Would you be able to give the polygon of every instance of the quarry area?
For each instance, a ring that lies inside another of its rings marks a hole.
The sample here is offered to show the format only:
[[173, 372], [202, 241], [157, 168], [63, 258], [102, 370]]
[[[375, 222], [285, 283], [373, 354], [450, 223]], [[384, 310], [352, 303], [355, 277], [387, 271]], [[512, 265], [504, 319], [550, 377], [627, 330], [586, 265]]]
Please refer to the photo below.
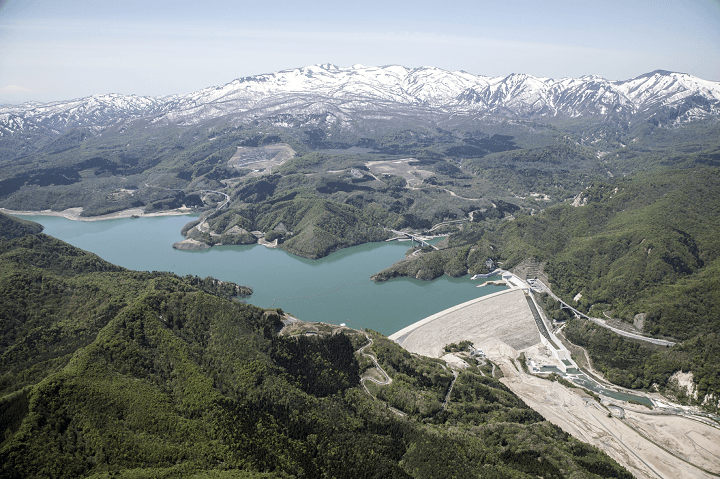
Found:
[[[444, 346], [470, 340], [475, 354], [486, 357], [500, 368], [503, 375], [502, 382], [531, 407], [548, 420], [576, 438], [600, 448], [639, 478], [711, 478], [720, 475], [720, 427], [716, 421], [692, 409], [672, 404], [660, 395], [626, 391], [605, 382], [580, 370], [563, 345], [548, 327], [550, 323], [535, 302], [528, 285], [512, 273], [503, 273], [503, 279], [510, 289], [475, 299], [433, 315], [393, 334], [390, 338], [412, 353], [435, 358], [441, 357], [455, 367], [463, 367], [463, 357], [445, 353]], [[576, 387], [564, 378], [598, 386], [599, 394], [582, 387]], [[552, 373], [562, 376], [559, 381], [546, 379]]]
[[403, 177], [407, 182], [409, 186], [414, 186], [422, 183], [422, 180], [433, 175], [432, 172], [418, 168], [417, 161], [413, 158], [406, 159], [369, 162], [365, 164], [374, 175], [393, 175]]
[[236, 152], [228, 162], [228, 166], [237, 170], [244, 169], [252, 170], [246, 176], [259, 176], [271, 173], [272, 167], [280, 165], [289, 159], [293, 158], [296, 152], [288, 145], [284, 143], [280, 143], [261, 147], [246, 147], [238, 146]]

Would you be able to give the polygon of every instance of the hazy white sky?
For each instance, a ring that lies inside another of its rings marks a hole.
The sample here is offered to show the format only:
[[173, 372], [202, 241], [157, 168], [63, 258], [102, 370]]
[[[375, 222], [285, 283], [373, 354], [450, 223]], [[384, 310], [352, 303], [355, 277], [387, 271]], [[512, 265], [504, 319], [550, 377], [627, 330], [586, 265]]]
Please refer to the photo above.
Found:
[[189, 92], [242, 77], [320, 63], [377, 65], [398, 64], [408, 67], [431, 66], [483, 75], [501, 76], [519, 72], [555, 78], [597, 74], [610, 80], [627, 79], [657, 69], [686, 72], [707, 80], [720, 81], [720, 0], [630, 0], [594, 1], [526, 0], [486, 1], [368, 0], [349, 5], [339, 1], [227, 0], [190, 1], [186, 0], [0, 0], [0, 104], [71, 99], [98, 93], [122, 93], [154, 96]]

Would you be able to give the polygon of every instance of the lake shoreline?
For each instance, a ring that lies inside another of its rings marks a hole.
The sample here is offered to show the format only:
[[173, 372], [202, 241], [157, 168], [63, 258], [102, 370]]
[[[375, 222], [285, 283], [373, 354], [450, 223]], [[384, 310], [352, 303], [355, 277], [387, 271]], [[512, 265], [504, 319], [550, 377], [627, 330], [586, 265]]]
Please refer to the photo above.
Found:
[[139, 271], [170, 271], [181, 276], [190, 274], [202, 277], [211, 276], [218, 279], [252, 287], [254, 292], [247, 302], [263, 308], [280, 308], [305, 321], [347, 321], [388, 335], [430, 315], [482, 295], [494, 292], [501, 287], [474, 288], [478, 283], [469, 279], [444, 277], [431, 281], [422, 281], [410, 278], [399, 278], [379, 284], [368, 280], [373, 274], [404, 256], [408, 247], [407, 243], [387, 242], [374, 242], [341, 249], [323, 258], [312, 260], [297, 256], [281, 248], [272, 249], [258, 244], [217, 246], [199, 251], [180, 251], [170, 246], [185, 239], [180, 233], [181, 227], [195, 217], [164, 215], [137, 219], [119, 218], [115, 221], [71, 221], [58, 214], [19, 217], [41, 223], [45, 228], [44, 233], [96, 254], [105, 260], [126, 268]]
[[44, 210], [38, 211], [23, 211], [0, 208], [1, 212], [11, 215], [30, 216], [49, 216], [62, 217], [74, 221], [99, 221], [115, 219], [139, 217], [139, 218], [146, 217], [171, 216], [189, 215], [197, 211], [190, 208], [181, 208], [150, 213], [145, 214], [143, 208], [137, 208], [129, 209], [103, 215], [85, 217], [81, 216], [83, 209], [81, 206], [75, 208], [71, 208], [61, 211]]

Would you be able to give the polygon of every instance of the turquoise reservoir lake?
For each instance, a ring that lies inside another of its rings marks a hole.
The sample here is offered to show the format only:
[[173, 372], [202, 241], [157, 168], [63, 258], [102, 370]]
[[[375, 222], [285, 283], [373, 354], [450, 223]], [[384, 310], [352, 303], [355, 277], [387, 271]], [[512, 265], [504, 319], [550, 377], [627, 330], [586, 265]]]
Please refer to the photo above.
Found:
[[262, 307], [278, 307], [303, 320], [344, 323], [351, 327], [368, 328], [389, 335], [419, 320], [465, 301], [502, 290], [504, 286], [487, 286], [476, 288], [480, 281], [471, 281], [469, 275], [455, 279], [445, 276], [430, 282], [402, 278], [380, 283], [370, 281], [370, 276], [402, 258], [410, 245], [406, 242], [371, 243], [341, 250], [321, 260], [307, 260], [282, 251], [257, 245], [245, 246], [222, 246], [202, 251], [180, 251], [172, 248], [172, 244], [183, 239], [179, 232], [184, 224], [193, 219], [186, 216], [174, 216], [82, 222], [49, 216], [22, 216], [45, 226], [45, 233], [93, 253], [110, 262], [132, 270], [170, 271], [180, 275], [212, 276], [218, 279], [252, 287], [254, 292], [246, 302]]

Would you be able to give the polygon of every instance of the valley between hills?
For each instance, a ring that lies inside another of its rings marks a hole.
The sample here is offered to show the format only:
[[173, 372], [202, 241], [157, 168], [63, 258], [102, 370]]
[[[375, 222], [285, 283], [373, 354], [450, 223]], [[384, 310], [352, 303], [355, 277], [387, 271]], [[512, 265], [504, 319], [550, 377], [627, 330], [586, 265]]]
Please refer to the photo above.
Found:
[[[39, 226], [1, 214], [2, 357], [0, 415], [5, 436], [0, 448], [3, 476], [124, 477], [346, 477], [351, 469], [373, 477], [678, 477], [712, 477], [720, 473], [717, 433], [720, 402], [720, 162], [719, 85], [660, 70], [623, 83], [590, 78], [552, 82], [524, 76], [488, 80], [439, 71], [360, 68], [352, 73], [325, 64], [304, 69], [307, 85], [287, 87], [288, 72], [245, 79], [164, 102], [107, 96], [37, 107], [0, 107], [0, 206], [6, 212], [39, 212], [80, 220], [192, 213], [176, 249], [206, 249], [221, 245], [264, 244], [306, 259], [320, 259], [349, 246], [413, 236], [405, 258], [373, 274], [372, 281], [487, 275], [497, 269], [512, 272], [531, 298], [517, 302], [529, 343], [513, 345], [489, 325], [503, 324], [508, 305], [477, 314], [480, 319], [501, 316], [471, 338], [470, 328], [438, 341], [431, 354], [373, 332], [295, 321], [285, 311], [252, 307], [251, 288], [206, 278], [125, 270], [41, 233]], [[652, 407], [607, 399], [558, 374], [531, 374], [538, 364], [567, 367], [554, 351], [564, 351], [579, 371], [606, 387], [652, 399]], [[406, 93], [390, 97], [389, 92], [393, 74]], [[376, 86], [377, 99], [353, 82]], [[423, 241], [439, 235], [445, 238], [431, 246]]]

